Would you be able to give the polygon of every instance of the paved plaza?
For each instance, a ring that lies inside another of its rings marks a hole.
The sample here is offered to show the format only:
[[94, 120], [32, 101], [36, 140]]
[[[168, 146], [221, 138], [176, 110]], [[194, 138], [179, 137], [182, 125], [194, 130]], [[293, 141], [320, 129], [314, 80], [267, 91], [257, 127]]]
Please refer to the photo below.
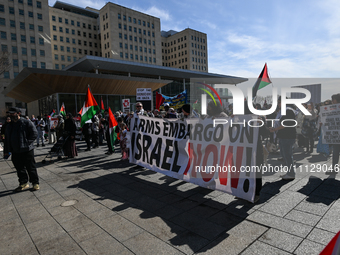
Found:
[[[322, 173], [314, 173], [298, 172], [297, 177], [294, 181], [284, 181], [279, 178], [280, 173], [266, 173], [263, 177], [263, 185], [260, 201], [255, 204], [238, 199], [228, 194], [199, 187], [195, 185], [171, 178], [144, 168], [140, 168], [120, 160], [121, 154], [105, 155], [106, 145], [85, 153], [85, 142], [77, 142], [79, 156], [73, 159], [57, 160], [51, 163], [41, 164], [52, 145], [35, 149], [41, 190], [35, 192], [28, 190], [18, 193], [12, 192], [18, 185], [16, 173], [11, 161], [0, 158], [0, 254], [170, 254], [318, 254], [340, 229], [340, 203], [338, 199], [340, 195], [340, 182], [338, 178], [330, 177]], [[315, 153], [307, 154], [298, 148], [294, 155], [298, 165], [302, 168], [308, 168], [315, 164], [330, 164], [331, 159]], [[279, 164], [278, 155], [270, 155], [269, 164]]]

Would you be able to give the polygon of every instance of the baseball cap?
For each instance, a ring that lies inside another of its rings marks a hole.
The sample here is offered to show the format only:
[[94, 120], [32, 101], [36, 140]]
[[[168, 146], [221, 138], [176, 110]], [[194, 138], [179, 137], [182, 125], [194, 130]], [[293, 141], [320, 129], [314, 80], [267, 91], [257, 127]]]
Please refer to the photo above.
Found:
[[165, 108], [165, 106], [169, 106], [168, 102], [167, 104], [166, 102], [164, 105]]
[[21, 112], [20, 108], [16, 107], [11, 107], [13, 108], [8, 108], [10, 109], [6, 112], [9, 113], [21, 113]]

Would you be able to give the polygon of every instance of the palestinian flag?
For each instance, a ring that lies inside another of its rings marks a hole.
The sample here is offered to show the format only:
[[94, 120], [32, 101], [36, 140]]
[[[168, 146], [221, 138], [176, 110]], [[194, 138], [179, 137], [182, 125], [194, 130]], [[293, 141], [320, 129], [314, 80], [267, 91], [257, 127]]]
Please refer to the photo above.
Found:
[[109, 108], [109, 130], [111, 145], [114, 150], [114, 145], [117, 138], [117, 132], [116, 134], [115, 129], [118, 124], [111, 110], [111, 108]]
[[88, 88], [85, 100], [83, 107], [81, 111], [81, 125], [82, 127], [85, 123], [85, 122], [89, 120], [100, 110], [98, 105], [92, 93], [91, 92], [89, 85]]
[[104, 116], [104, 112], [105, 110], [103, 100], [101, 96], [101, 104], [100, 108], [102, 116], [103, 117]]
[[271, 83], [270, 79], [268, 75], [267, 65], [265, 62], [265, 65], [263, 69], [254, 86], [253, 85], [252, 94], [252, 98], [254, 99], [256, 97], [257, 91], [263, 88]]
[[56, 114], [54, 108], [53, 110], [49, 116], [52, 118], [55, 117]]
[[64, 115], [62, 116], [66, 117], [66, 112], [64, 103], [63, 101], [60, 111], [60, 115]]

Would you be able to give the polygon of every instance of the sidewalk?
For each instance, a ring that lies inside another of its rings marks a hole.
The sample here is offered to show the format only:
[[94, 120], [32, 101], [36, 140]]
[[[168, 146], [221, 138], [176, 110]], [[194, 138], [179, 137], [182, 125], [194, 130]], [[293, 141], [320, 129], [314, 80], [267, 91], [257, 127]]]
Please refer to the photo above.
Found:
[[[28, 190], [18, 193], [12, 193], [18, 184], [16, 173], [11, 161], [3, 160], [1, 151], [0, 169], [0, 254], [192, 254], [196, 253], [217, 254], [318, 254], [340, 229], [339, 201], [340, 191], [339, 177], [331, 178], [322, 173], [314, 173], [298, 172], [296, 180], [290, 182], [281, 180], [278, 173], [266, 173], [263, 177], [263, 187], [260, 201], [255, 205], [221, 192], [206, 189], [142, 168], [120, 161], [120, 152], [109, 156], [105, 155], [106, 145], [85, 153], [85, 142], [78, 142], [78, 157], [74, 159], [60, 160], [50, 164], [41, 163], [51, 146], [35, 148], [41, 190], [34, 192]], [[315, 153], [310, 155], [299, 150], [293, 155], [302, 168], [313, 164], [331, 164], [324, 157]], [[267, 162], [271, 164], [278, 164], [277, 154]]]

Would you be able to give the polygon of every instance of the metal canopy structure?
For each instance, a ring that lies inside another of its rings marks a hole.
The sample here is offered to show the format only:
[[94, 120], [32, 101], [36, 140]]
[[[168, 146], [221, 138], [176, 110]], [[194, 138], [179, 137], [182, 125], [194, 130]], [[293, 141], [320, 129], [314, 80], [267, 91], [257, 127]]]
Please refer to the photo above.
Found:
[[173, 81], [170, 80], [148, 79], [144, 78], [128, 77], [113, 75], [109, 75], [90, 73], [53, 70], [30, 68], [25, 68], [20, 73], [3, 92], [6, 96], [14, 98], [23, 102], [28, 103], [48, 96], [57, 93], [77, 93], [82, 94], [86, 93], [88, 84], [94, 94], [109, 94], [113, 95], [117, 94], [126, 95], [135, 95], [137, 88], [149, 88], [155, 90]]
[[95, 72], [97, 70], [101, 73], [106, 73], [122, 75], [129, 75], [135, 77], [144, 77], [157, 79], [180, 80], [186, 79], [188, 81], [194, 78], [216, 78], [223, 79], [225, 84], [238, 84], [246, 81], [249, 79], [244, 78], [229, 76], [218, 74], [203, 72], [194, 71], [183, 69], [167, 67], [156, 65], [146, 64], [135, 62], [114, 59], [92, 56], [86, 56], [66, 67], [65, 70], [70, 71]]
[[191, 79], [218, 80], [218, 83], [231, 84], [236, 84], [249, 80], [244, 78], [180, 69], [133, 62], [121, 60], [90, 56], [85, 56], [62, 70], [53, 70], [33, 68], [24, 68], [19, 74], [2, 93], [8, 96], [26, 103], [29, 103], [56, 93], [86, 93], [86, 87], [90, 84], [93, 94], [128, 95], [135, 95], [137, 88], [150, 88], [154, 91], [174, 81], [187, 82]]

